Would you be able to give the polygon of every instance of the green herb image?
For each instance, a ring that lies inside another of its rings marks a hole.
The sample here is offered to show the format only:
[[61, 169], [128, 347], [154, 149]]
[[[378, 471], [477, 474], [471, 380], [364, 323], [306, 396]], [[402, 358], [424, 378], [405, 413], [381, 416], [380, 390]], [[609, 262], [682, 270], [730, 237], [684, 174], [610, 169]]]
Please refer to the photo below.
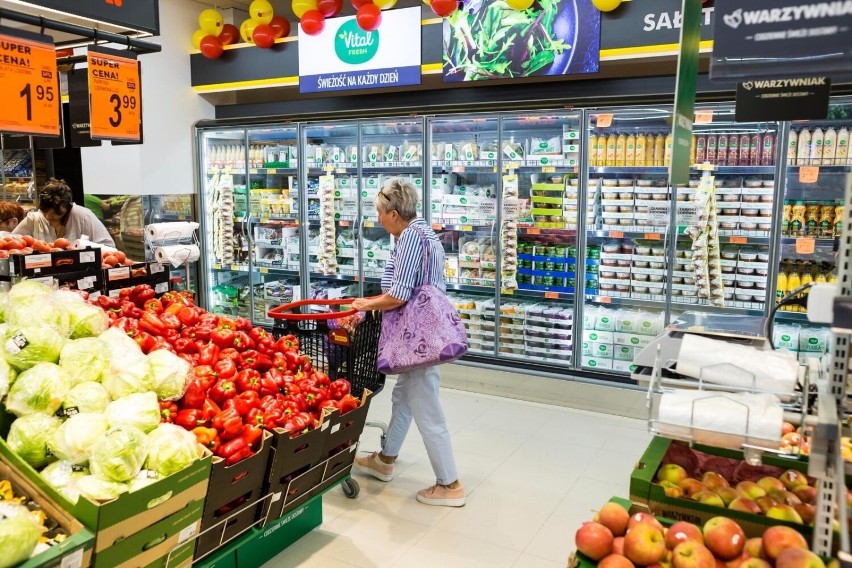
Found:
[[448, 18], [451, 31], [444, 39], [445, 74], [450, 76], [463, 74], [465, 81], [476, 80], [527, 77], [553, 63], [556, 57], [573, 47], [557, 37], [553, 29], [560, 5], [559, 0], [538, 0], [527, 10], [519, 11], [512, 8], [503, 0], [486, 1], [478, 11], [458, 10]]

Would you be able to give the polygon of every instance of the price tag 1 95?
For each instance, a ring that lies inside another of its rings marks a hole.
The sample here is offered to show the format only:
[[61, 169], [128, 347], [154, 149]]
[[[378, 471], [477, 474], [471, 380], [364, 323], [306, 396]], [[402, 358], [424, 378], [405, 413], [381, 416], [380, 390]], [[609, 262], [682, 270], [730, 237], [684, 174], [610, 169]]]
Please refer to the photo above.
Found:
[[90, 47], [88, 53], [88, 75], [90, 104], [91, 137], [97, 139], [110, 139], [128, 141], [140, 141], [142, 134], [142, 107], [140, 65], [135, 53], [108, 49], [100, 47]]
[[0, 108], [0, 131], [35, 135], [58, 136], [60, 132], [60, 109], [61, 103], [56, 62], [56, 53], [52, 37], [0, 28], [0, 101], [4, 101]]

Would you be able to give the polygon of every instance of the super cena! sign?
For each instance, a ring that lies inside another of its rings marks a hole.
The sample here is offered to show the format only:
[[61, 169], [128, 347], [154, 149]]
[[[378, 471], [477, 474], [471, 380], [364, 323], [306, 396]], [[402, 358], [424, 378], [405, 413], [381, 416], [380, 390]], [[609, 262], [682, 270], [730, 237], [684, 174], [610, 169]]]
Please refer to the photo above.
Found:
[[421, 47], [420, 32], [420, 8], [410, 8], [384, 12], [381, 26], [377, 30], [369, 32], [363, 30], [358, 26], [354, 16], [327, 20], [325, 29], [320, 35], [310, 36], [299, 29], [299, 58], [300, 92], [307, 93], [390, 87], [420, 84]]

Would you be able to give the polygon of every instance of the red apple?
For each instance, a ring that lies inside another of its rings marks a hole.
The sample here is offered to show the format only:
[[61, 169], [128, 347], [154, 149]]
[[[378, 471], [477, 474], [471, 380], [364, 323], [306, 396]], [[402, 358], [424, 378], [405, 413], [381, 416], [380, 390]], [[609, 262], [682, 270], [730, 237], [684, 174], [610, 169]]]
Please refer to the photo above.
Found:
[[778, 479], [771, 477], [766, 476], [757, 481], [757, 485], [763, 489], [767, 494], [774, 489], [778, 489], [782, 490], [786, 489], [783, 483]]
[[760, 508], [765, 515], [767, 511], [778, 504], [775, 500], [768, 496], [760, 497], [755, 500], [755, 501]]
[[739, 493], [734, 488], [728, 487], [721, 487], [714, 491], [723, 501], [726, 507], [734, 500], [739, 497]]
[[695, 542], [689, 541], [680, 544], [673, 550], [672, 559], [673, 568], [716, 568], [716, 560], [710, 550], [704, 546]]
[[696, 479], [692, 478], [687, 478], [678, 483], [678, 486], [683, 489], [686, 496], [691, 498], [692, 495], [700, 491], [706, 490], [706, 488], [701, 482]]
[[779, 478], [782, 482], [787, 490], [791, 490], [801, 486], [808, 486], [808, 481], [806, 476], [797, 470], [789, 469], [782, 474]]
[[772, 490], [767, 495], [781, 504], [794, 505], [802, 502], [796, 495], [789, 491], [781, 490]]
[[578, 550], [585, 555], [594, 560], [599, 560], [612, 553], [613, 537], [611, 532], [608, 528], [601, 524], [593, 522], [587, 522], [582, 525], [575, 535], [575, 544]]
[[626, 532], [630, 516], [627, 510], [620, 504], [612, 502], [607, 502], [600, 510], [597, 515], [597, 521], [608, 528], [614, 536], [623, 536]]
[[775, 568], [825, 568], [824, 562], [814, 553], [810, 551], [797, 548], [788, 548], [781, 551], [775, 562]]
[[799, 498], [802, 503], [815, 504], [816, 500], [817, 492], [816, 488], [811, 486], [800, 486], [793, 489], [792, 491], [794, 495]]
[[736, 489], [740, 494], [743, 497], [753, 500], [757, 498], [766, 495], [766, 491], [754, 482], [748, 481], [744, 481], [737, 484]]
[[721, 475], [715, 472], [706, 472], [703, 476], [701, 481], [705, 486], [708, 490], [714, 491], [721, 487], [729, 487], [729, 482]]
[[763, 556], [762, 539], [758, 537], [754, 538], [747, 539], [744, 549], [745, 553], [747, 553], [753, 558], [762, 558]]
[[639, 512], [631, 516], [627, 526], [628, 530], [639, 524], [649, 524], [658, 529], [661, 533], [663, 530], [663, 526], [658, 522], [654, 516], [643, 512]]
[[629, 529], [624, 539], [624, 555], [636, 565], [645, 566], [661, 562], [666, 555], [666, 544], [662, 530], [647, 522], [640, 522]]
[[794, 510], [798, 513], [802, 520], [804, 524], [809, 525], [813, 524], [815, 521], [816, 509], [814, 505], [807, 503], [800, 503], [793, 506]]
[[661, 466], [657, 472], [657, 481], [669, 481], [676, 484], [685, 479], [688, 478], [688, 473], [684, 468], [676, 464], [666, 464]]
[[728, 505], [728, 509], [755, 514], [760, 514], [762, 513], [761, 509], [757, 503], [751, 499], [744, 497], [738, 497]]
[[624, 555], [624, 536], [619, 536], [614, 538], [612, 548], [612, 554], [617, 555]]
[[762, 541], [764, 556], [769, 562], [775, 562], [779, 555], [784, 549], [791, 548], [799, 548], [803, 550], [809, 550], [808, 543], [802, 535], [792, 528], [779, 525], [768, 528], [763, 534]]
[[752, 557], [740, 564], [739, 568], [771, 568], [771, 565], [763, 559]]
[[694, 524], [683, 521], [679, 521], [671, 526], [666, 533], [665, 537], [666, 545], [669, 550], [673, 550], [677, 545], [683, 542], [692, 541], [704, 545], [704, 538], [700, 529]]
[[676, 484], [672, 482], [663, 480], [658, 483], [664, 488], [665, 496], [672, 498], [682, 498], [684, 495], [684, 490], [682, 489]]
[[703, 533], [706, 547], [718, 558], [724, 560], [732, 560], [737, 557], [742, 553], [746, 540], [745, 535], [741, 527], [735, 522], [728, 518], [719, 516], [713, 518], [706, 522], [703, 528]]
[[709, 490], [704, 490], [706, 491], [701, 491], [693, 495], [692, 499], [701, 503], [717, 507], [724, 508], [725, 504], [721, 497]]
[[782, 425], [782, 435], [785, 435], [795, 431], [795, 429], [794, 425], [788, 422], [783, 422]]
[[635, 568], [632, 562], [624, 556], [613, 554], [601, 559], [597, 564], [598, 568]]
[[799, 524], [803, 524], [803, 520], [801, 517], [792, 506], [785, 504], [778, 504], [766, 511], [766, 517]]

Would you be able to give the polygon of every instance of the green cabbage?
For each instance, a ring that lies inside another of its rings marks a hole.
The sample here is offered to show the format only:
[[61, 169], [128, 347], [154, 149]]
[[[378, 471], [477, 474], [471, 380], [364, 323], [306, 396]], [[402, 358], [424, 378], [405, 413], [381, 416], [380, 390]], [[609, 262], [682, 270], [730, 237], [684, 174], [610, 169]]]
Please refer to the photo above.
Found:
[[61, 460], [67, 460], [73, 463], [83, 463], [87, 462], [94, 443], [105, 434], [108, 428], [104, 415], [91, 413], [79, 413], [70, 417], [56, 430], [48, 441], [48, 449]]
[[149, 362], [135, 341], [117, 328], [110, 328], [98, 337], [107, 345], [108, 366], [102, 377], [102, 382], [110, 394], [111, 398], [116, 399], [124, 397], [130, 394], [151, 391]]
[[146, 433], [155, 429], [160, 423], [161, 419], [159, 403], [156, 394], [150, 391], [143, 393], [135, 393], [113, 401], [108, 405], [104, 414], [110, 427], [123, 426], [131, 426], [139, 429]]
[[188, 375], [191, 368], [189, 363], [168, 350], [160, 349], [148, 354], [151, 382], [154, 390], [160, 400], [176, 400], [182, 397], [186, 389]]
[[66, 308], [70, 316], [71, 330], [70, 337], [73, 339], [99, 336], [109, 328], [109, 319], [105, 311], [99, 307], [82, 301], [69, 303]]
[[64, 460], [60, 460], [49, 465], [40, 471], [40, 475], [54, 488], [73, 503], [77, 502], [79, 495], [79, 491], [76, 486], [77, 479], [90, 474], [87, 467]]
[[15, 370], [3, 359], [0, 359], [0, 399], [1, 399], [8, 394], [11, 384], [15, 381], [17, 374]]
[[[109, 429], [96, 443], [90, 457], [89, 463], [92, 474], [102, 480], [116, 482], [127, 482], [140, 472], [147, 456], [146, 437], [142, 431], [132, 426], [120, 426]], [[84, 488], [80, 488], [82, 494]]]
[[90, 500], [99, 502], [112, 500], [117, 498], [122, 494], [128, 492], [128, 486], [124, 483], [111, 481], [100, 479], [92, 475], [86, 475], [78, 479], [75, 484], [76, 488], [81, 496], [85, 497]]
[[196, 438], [194, 434], [174, 424], [162, 423], [147, 436], [148, 456], [145, 467], [155, 471], [163, 476], [168, 476], [186, 467], [200, 457]]
[[8, 305], [6, 309], [6, 321], [13, 326], [26, 325], [30, 322], [37, 322], [54, 325], [65, 338], [71, 333], [71, 317], [64, 304], [52, 298], [53, 290], [47, 285], [29, 280], [26, 280], [13, 286], [8, 295]]
[[[3, 344], [3, 355], [6, 361], [16, 369], [22, 371], [30, 368], [41, 362], [47, 362], [56, 363], [59, 359], [60, 351], [66, 339], [55, 326], [42, 323], [34, 323], [32, 324], [10, 325], [2, 338]], [[40, 320], [34, 319], [32, 321], [38, 322]]]
[[59, 409], [70, 387], [63, 369], [54, 363], [40, 363], [21, 373], [10, 389], [6, 402], [7, 410], [19, 417], [38, 412], [53, 414]]
[[8, 293], [0, 293], [0, 323], [4, 323], [6, 320], [6, 311], [8, 304]]
[[97, 338], [82, 338], [69, 341], [64, 344], [60, 352], [59, 365], [66, 369], [72, 386], [87, 381], [101, 381], [102, 376], [108, 367], [107, 345]]
[[66, 395], [63, 404], [64, 409], [68, 410], [73, 409], [81, 413], [100, 413], [104, 412], [110, 402], [109, 394], [101, 383], [86, 381], [73, 386]]
[[30, 558], [38, 542], [43, 530], [38, 521], [25, 506], [6, 503], [0, 516], [0, 562], [0, 568], [6, 568], [14, 566]]
[[54, 416], [39, 413], [35, 413], [19, 418], [12, 423], [7, 438], [7, 442], [11, 449], [34, 468], [39, 469], [55, 459], [48, 452], [48, 441], [61, 424], [61, 420]]

